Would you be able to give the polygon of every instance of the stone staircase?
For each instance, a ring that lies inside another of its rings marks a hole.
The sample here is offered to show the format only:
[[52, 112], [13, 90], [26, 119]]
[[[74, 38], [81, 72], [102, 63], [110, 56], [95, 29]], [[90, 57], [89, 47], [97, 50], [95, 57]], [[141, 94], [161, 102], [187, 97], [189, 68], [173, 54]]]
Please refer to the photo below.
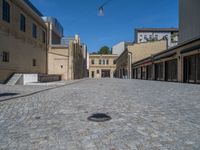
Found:
[[24, 74], [14, 74], [8, 81], [6, 84], [7, 85], [16, 85], [19, 80], [22, 76]]

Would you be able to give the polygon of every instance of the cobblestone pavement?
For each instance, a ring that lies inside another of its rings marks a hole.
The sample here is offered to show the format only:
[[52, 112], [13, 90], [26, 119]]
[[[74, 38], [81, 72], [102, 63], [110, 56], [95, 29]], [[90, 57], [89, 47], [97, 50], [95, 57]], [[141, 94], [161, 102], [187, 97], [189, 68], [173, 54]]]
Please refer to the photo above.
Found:
[[[3, 150], [56, 150], [168, 150], [200, 150], [200, 85], [185, 84], [161, 82], [134, 80], [105, 79], [100, 80], [85, 80], [69, 85], [50, 90], [45, 91], [28, 96], [0, 102], [0, 149]], [[105, 113], [112, 117], [111, 121], [97, 123], [88, 121], [87, 118], [94, 113]], [[4, 86], [0, 86], [1, 90], [4, 90]], [[5, 87], [6, 92], [9, 88]]]
[[82, 80], [77, 80], [73, 81], [60, 81], [56, 82], [42, 83], [29, 83], [29, 84], [24, 86], [20, 85], [11, 86], [7, 85], [4, 85], [0, 84], [0, 101], [6, 100], [8, 99], [12, 99], [18, 97], [40, 92], [45, 91], [49, 89], [51, 89], [62, 86], [69, 84], [70, 84], [81, 81]]

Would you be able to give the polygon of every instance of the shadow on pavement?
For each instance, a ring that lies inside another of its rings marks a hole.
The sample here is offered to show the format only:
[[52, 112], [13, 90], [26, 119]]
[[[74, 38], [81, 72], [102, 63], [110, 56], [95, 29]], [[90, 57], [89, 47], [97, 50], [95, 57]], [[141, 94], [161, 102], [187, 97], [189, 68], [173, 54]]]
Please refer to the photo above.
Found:
[[19, 95], [19, 93], [0, 93], [0, 97], [4, 97], [11, 96]]

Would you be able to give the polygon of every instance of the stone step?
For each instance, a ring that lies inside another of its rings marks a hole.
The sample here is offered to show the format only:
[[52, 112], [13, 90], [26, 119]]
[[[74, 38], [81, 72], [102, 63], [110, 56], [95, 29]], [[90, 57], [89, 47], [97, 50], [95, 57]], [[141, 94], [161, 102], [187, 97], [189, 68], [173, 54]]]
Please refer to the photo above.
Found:
[[6, 85], [15, 85], [21, 77], [23, 75], [21, 74], [14, 74], [9, 80]]

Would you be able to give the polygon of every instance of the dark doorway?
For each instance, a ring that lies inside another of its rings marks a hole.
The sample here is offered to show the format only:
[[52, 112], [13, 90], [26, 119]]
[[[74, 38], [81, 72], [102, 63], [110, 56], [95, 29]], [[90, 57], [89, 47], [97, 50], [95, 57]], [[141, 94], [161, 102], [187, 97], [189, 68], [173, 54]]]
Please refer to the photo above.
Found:
[[110, 70], [102, 70], [101, 77], [104, 78], [110, 78]]
[[152, 65], [148, 65], [147, 68], [147, 73], [146, 71], [147, 75], [146, 75], [148, 80], [152, 80], [153, 79], [152, 76], [153, 70], [153, 66]]
[[189, 83], [200, 83], [200, 65], [199, 67], [200, 63], [200, 54], [196, 55], [195, 55], [184, 57], [184, 82]]
[[165, 80], [168, 81], [177, 81], [177, 59], [173, 59], [175, 60], [166, 61], [165, 64]]
[[198, 54], [197, 57], [197, 64], [196, 62], [197, 66], [196, 64], [197, 72], [197, 83], [200, 83], [200, 54]]
[[158, 80], [163, 80], [163, 71], [164, 73], [163, 68], [163, 62], [155, 64], [155, 79]]

